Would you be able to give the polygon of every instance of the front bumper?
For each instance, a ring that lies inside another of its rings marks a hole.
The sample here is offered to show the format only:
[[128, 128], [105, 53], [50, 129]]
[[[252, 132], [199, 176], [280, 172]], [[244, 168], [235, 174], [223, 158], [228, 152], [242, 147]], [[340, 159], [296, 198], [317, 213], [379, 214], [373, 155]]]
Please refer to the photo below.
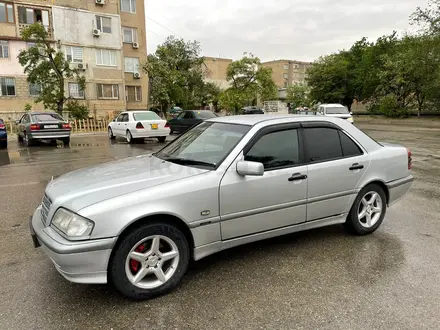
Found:
[[53, 262], [58, 272], [71, 282], [89, 284], [96, 284], [107, 283], [107, 269], [108, 263], [112, 250], [117, 238], [111, 238], [83, 241], [69, 241], [60, 235], [50, 227], [45, 227], [41, 219], [41, 207], [38, 207], [30, 219], [30, 227], [31, 237], [35, 247], [41, 246], [43, 250]]

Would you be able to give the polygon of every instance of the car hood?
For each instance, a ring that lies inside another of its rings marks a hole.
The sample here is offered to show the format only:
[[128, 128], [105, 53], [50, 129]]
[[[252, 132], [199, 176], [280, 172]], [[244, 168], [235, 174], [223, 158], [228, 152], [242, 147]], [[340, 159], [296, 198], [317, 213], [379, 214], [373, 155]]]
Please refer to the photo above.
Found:
[[62, 206], [76, 212], [83, 208], [102, 201], [122, 195], [173, 181], [182, 179], [207, 172], [209, 170], [179, 165], [164, 161], [151, 155], [144, 155], [112, 162], [74, 171], [61, 176], [51, 181], [46, 188], [46, 193], [53, 203], [54, 208]]

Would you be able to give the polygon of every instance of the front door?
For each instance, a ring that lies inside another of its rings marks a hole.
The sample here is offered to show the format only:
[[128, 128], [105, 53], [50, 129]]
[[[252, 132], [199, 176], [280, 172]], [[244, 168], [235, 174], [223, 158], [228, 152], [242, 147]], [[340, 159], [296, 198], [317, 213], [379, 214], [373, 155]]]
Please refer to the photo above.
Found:
[[274, 126], [263, 129], [243, 151], [236, 161], [245, 160], [263, 163], [265, 171], [263, 176], [241, 176], [236, 171], [236, 162], [228, 169], [220, 184], [220, 206], [222, 239], [225, 240], [306, 222], [307, 166], [302, 164], [302, 157], [300, 149], [298, 125], [291, 124]]
[[354, 140], [341, 130], [336, 127], [332, 127], [324, 124], [314, 123], [304, 127], [305, 149], [306, 162], [308, 163], [308, 190], [307, 221], [311, 221], [347, 213], [357, 193], [359, 182], [369, 166], [369, 157]]

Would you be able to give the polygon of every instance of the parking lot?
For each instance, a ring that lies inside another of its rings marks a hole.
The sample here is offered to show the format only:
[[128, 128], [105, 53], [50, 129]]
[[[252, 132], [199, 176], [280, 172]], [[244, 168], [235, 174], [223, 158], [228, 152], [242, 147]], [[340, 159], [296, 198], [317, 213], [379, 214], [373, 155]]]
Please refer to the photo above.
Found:
[[108, 285], [90, 286], [69, 283], [60, 275], [40, 249], [34, 249], [29, 235], [28, 218], [40, 202], [46, 184], [51, 178], [75, 169], [156, 150], [162, 146], [155, 139], [142, 144], [129, 145], [122, 141], [111, 142], [103, 134], [74, 136], [70, 147], [47, 145], [26, 148], [11, 140], [8, 152], [0, 149], [0, 298], [0, 329], [236, 329], [440, 329], [440, 124], [429, 122], [419, 125], [411, 121], [397, 124], [374, 121], [363, 121], [358, 125], [376, 140], [403, 144], [412, 150], [415, 181], [406, 198], [389, 209], [383, 225], [373, 235], [362, 237], [348, 236], [341, 226], [319, 229], [255, 243], [228, 250], [191, 264], [188, 273], [179, 288], [168, 295], [144, 302], [133, 302], [122, 297]]

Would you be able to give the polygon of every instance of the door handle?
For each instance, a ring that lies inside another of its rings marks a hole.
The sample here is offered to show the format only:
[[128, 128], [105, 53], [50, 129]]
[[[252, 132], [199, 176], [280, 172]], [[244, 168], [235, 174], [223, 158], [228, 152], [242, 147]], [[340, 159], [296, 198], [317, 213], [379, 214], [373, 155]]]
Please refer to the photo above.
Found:
[[348, 169], [352, 171], [353, 170], [359, 170], [364, 168], [364, 166], [357, 163], [355, 163]]
[[307, 175], [304, 175], [300, 173], [296, 173], [292, 174], [292, 176], [288, 178], [289, 183], [290, 182], [295, 181], [306, 179], [307, 179]]

